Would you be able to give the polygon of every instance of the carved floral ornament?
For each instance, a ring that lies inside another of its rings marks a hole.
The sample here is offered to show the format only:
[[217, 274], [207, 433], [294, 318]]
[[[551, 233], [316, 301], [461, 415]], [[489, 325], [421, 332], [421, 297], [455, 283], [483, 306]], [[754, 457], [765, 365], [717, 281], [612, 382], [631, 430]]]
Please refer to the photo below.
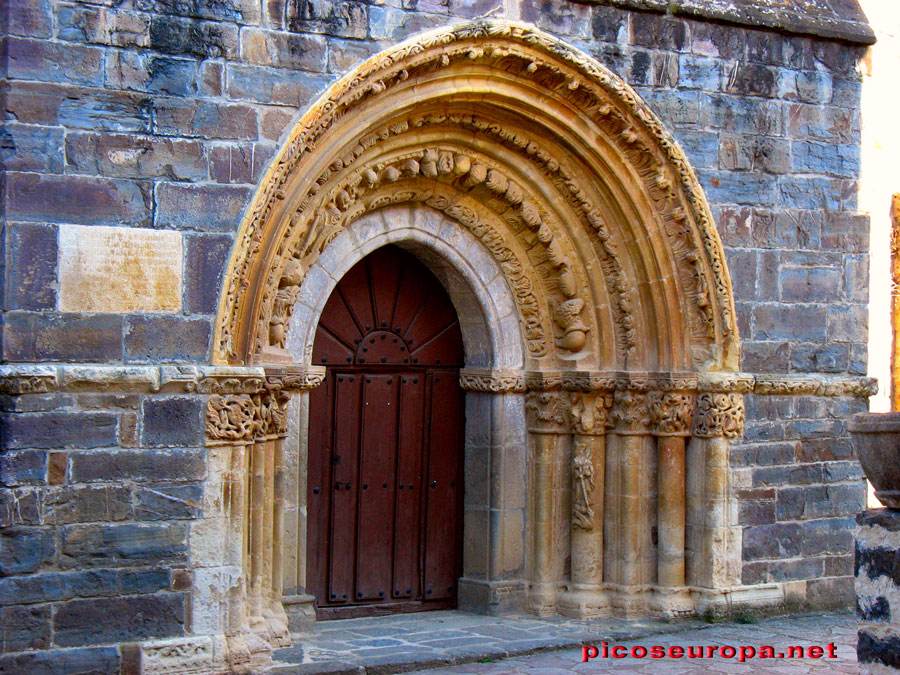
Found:
[[241, 226], [221, 302], [217, 327], [216, 361], [231, 363], [263, 362], [281, 353], [291, 312], [308, 269], [339, 232], [361, 216], [390, 204], [420, 202], [440, 211], [470, 230], [500, 264], [518, 307], [528, 356], [543, 363], [574, 358], [603, 367], [632, 368], [659, 363], [680, 369], [735, 368], [738, 356], [731, 287], [720, 242], [697, 180], [678, 146], [651, 111], [623, 81], [585, 54], [532, 27], [511, 22], [483, 21], [438, 29], [376, 55], [333, 86], [301, 119], [264, 181]]

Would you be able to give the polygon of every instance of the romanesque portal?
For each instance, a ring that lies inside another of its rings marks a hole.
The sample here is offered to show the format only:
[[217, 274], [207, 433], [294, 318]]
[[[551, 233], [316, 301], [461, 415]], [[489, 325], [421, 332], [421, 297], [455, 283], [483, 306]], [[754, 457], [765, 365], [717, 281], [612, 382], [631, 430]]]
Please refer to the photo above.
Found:
[[[319, 570], [307, 568], [308, 547], [320, 530], [306, 518], [319, 460], [311, 460], [311, 390], [335, 364], [313, 347], [324, 305], [342, 279], [372, 252], [393, 244], [416, 256], [443, 285], [459, 318], [464, 357], [458, 380], [465, 392], [462, 574], [453, 590], [461, 607], [483, 612], [518, 611], [581, 617], [691, 614], [735, 602], [766, 600], [766, 586], [740, 589], [741, 529], [734, 525], [728, 475], [728, 439], [742, 433], [744, 394], [753, 379], [737, 375], [739, 344], [729, 277], [718, 236], [697, 180], [676, 142], [623, 81], [582, 53], [529, 26], [505, 22], [482, 22], [441, 29], [378, 54], [333, 86], [303, 117], [274, 163], [241, 227], [220, 304], [215, 350], [218, 364], [266, 367], [272, 423], [241, 426], [238, 417], [254, 414], [253, 392], [213, 395], [208, 435], [232, 470], [235, 553], [245, 579], [230, 605], [233, 650], [255, 652], [259, 641], [277, 644], [288, 636], [282, 596], [293, 618], [308, 616], [324, 587]], [[284, 421], [284, 405], [293, 390], [292, 420]]]

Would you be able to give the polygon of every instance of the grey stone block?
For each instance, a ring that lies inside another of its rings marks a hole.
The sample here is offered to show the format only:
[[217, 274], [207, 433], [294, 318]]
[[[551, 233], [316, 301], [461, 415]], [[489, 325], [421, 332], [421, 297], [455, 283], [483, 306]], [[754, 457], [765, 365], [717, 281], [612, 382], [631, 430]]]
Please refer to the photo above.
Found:
[[[35, 450], [24, 450], [15, 452], [6, 452], [0, 455], [0, 484], [9, 487], [24, 485], [40, 485], [46, 483], [47, 475], [47, 452]], [[4, 437], [0, 432], [0, 440]], [[0, 416], [0, 420], [6, 419]]]
[[101, 570], [76, 571], [74, 572], [50, 572], [33, 575], [0, 578], [0, 605], [31, 604], [42, 602], [57, 602], [67, 600], [74, 597], [109, 596], [119, 593], [116, 570]]
[[113, 451], [96, 451], [71, 454], [71, 480], [79, 482], [108, 481], [164, 482], [179, 481], [193, 481], [205, 478], [206, 473], [205, 451], [197, 449], [169, 449], [165, 450], [125, 449]]
[[10, 575], [31, 573], [37, 571], [44, 563], [52, 561], [56, 554], [55, 534], [53, 530], [42, 528], [11, 527], [0, 531], [0, 575], [6, 576]]
[[196, 447], [202, 445], [205, 429], [203, 422], [204, 403], [201, 399], [188, 397], [145, 398], [142, 405], [142, 422], [140, 439], [142, 447], [176, 447], [181, 446]]
[[135, 519], [144, 521], [199, 518], [202, 514], [203, 486], [200, 482], [176, 485], [164, 485], [154, 484], [150, 487], [136, 487], [134, 492], [135, 496]]
[[631, 44], [654, 49], [665, 49], [679, 51], [686, 49], [688, 45], [688, 35], [685, 23], [681, 18], [661, 15], [653, 13], [634, 13], [632, 17], [632, 23]]
[[812, 372], [837, 373], [847, 371], [849, 367], [849, 345], [845, 343], [831, 343], [829, 344], [801, 344], [793, 345], [791, 349], [791, 370], [795, 372], [807, 373]]
[[753, 560], [792, 557], [800, 556], [801, 544], [801, 526], [795, 523], [776, 523], [764, 525], [745, 527], [743, 531], [743, 559], [749, 561]]
[[228, 235], [186, 235], [185, 242], [184, 266], [185, 271], [184, 307], [186, 312], [192, 314], [214, 314], [217, 307], [219, 289], [221, 288], [225, 265], [232, 246], [232, 237]]
[[853, 518], [827, 518], [802, 523], [802, 555], [809, 556], [828, 554], [847, 554], [853, 550]]
[[236, 26], [225, 23], [192, 20], [175, 16], [157, 15], [152, 17], [149, 27], [149, 47], [162, 53], [200, 58], [227, 58], [235, 56], [238, 50], [238, 31]]
[[120, 666], [120, 655], [117, 647], [93, 647], [95, 648], [72, 649], [30, 652], [0, 656], [0, 672], [17, 673], [38, 673], [57, 674], [118, 673]]
[[824, 306], [800, 304], [792, 305], [768, 303], [753, 306], [753, 340], [815, 341], [825, 342], [826, 337], [826, 322], [827, 310]]
[[91, 448], [117, 445], [117, 416], [111, 413], [89, 412], [42, 412], [38, 413], [4, 414], [0, 416], [0, 447], [8, 449], [27, 448], [64, 448], [68, 447]]
[[155, 217], [157, 227], [179, 229], [191, 229], [203, 231], [233, 231], [240, 221], [240, 216], [249, 200], [251, 192], [248, 188], [213, 184], [195, 185], [187, 185], [172, 183], [160, 183], [157, 188], [156, 195], [157, 209]]
[[212, 327], [209, 319], [187, 319], [180, 317], [138, 315], [127, 318], [125, 325], [125, 353], [126, 361], [143, 363], [152, 362], [203, 362], [207, 360], [212, 333]]
[[[69, 601], [58, 608], [53, 621], [55, 644], [68, 647], [104, 643], [110, 643], [184, 635], [185, 607], [186, 595], [181, 593], [134, 596], [123, 598], [82, 599]], [[111, 622], [110, 616], [117, 619]]]
[[120, 361], [122, 357], [122, 317], [115, 315], [41, 314], [17, 312], [8, 312], [3, 319], [3, 337], [2, 346], [4, 358], [12, 362], [43, 361], [98, 362]]
[[187, 526], [180, 523], [120, 523], [122, 524], [68, 525], [61, 528], [60, 566], [65, 569], [132, 566], [136, 564], [155, 565], [166, 563], [187, 563]]
[[14, 652], [35, 649], [47, 649], [51, 643], [51, 608], [48, 604], [40, 606], [8, 606], [0, 608], [0, 652]]
[[6, 309], [41, 310], [51, 310], [55, 308], [57, 296], [56, 287], [57, 253], [57, 227], [50, 225], [9, 224], [7, 228], [6, 237]]
[[103, 85], [103, 51], [97, 48], [74, 45], [65, 45], [53, 42], [10, 37], [7, 42], [8, 66], [8, 77], [17, 79], [99, 86]]

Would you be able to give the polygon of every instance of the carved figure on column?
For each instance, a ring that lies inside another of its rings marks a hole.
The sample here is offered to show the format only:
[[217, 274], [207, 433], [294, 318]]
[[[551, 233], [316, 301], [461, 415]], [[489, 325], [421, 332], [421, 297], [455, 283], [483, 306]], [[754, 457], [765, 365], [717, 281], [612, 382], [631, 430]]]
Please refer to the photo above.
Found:
[[667, 391], [651, 391], [648, 396], [648, 403], [651, 425], [654, 435], [689, 435], [694, 411], [694, 396], [688, 392]]
[[573, 495], [572, 502], [572, 521], [573, 527], [578, 527], [588, 531], [593, 529], [594, 511], [590, 496], [595, 488], [592, 449], [591, 442], [576, 443], [573, 458], [573, 470], [578, 488]]

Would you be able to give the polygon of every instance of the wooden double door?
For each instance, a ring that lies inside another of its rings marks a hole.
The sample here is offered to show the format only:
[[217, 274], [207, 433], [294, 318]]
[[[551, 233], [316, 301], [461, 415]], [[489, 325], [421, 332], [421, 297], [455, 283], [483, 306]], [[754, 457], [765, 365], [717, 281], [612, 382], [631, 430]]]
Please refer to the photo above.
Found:
[[318, 325], [312, 362], [328, 367], [325, 383], [311, 392], [307, 495], [307, 590], [315, 595], [318, 618], [339, 618], [393, 612], [455, 607], [458, 579], [461, 573], [462, 503], [463, 396], [458, 381], [464, 354], [457, 315], [442, 285], [414, 255], [390, 245], [370, 254], [347, 273], [329, 298]]

